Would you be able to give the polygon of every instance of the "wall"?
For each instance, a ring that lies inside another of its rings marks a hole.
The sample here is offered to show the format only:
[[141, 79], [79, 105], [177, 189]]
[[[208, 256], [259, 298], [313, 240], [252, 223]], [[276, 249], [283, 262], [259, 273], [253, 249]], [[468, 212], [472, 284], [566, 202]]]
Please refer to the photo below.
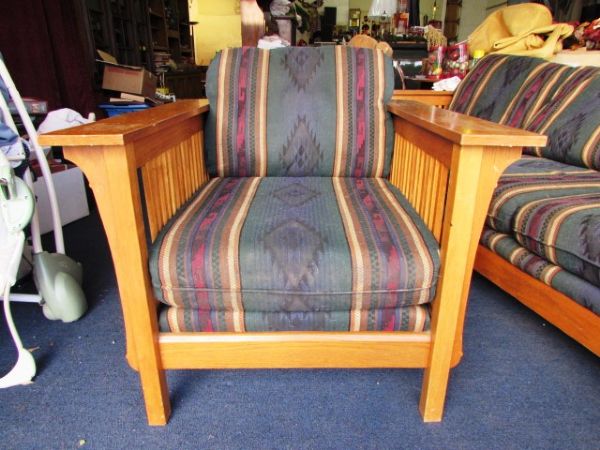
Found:
[[486, 3], [479, 0], [463, 0], [462, 4], [459, 28], [458, 33], [458, 42], [466, 40], [470, 33], [484, 20], [487, 15], [486, 7]]
[[336, 16], [336, 25], [341, 26], [348, 26], [348, 13], [350, 1], [348, 0], [324, 0], [323, 7], [337, 7]]
[[240, 4], [239, 0], [192, 0], [190, 6], [190, 20], [198, 22], [194, 27], [194, 38], [196, 63], [200, 65], [208, 65], [218, 50], [229, 47], [238, 47], [242, 45], [241, 30], [241, 25]]
[[[361, 22], [363, 17], [367, 14], [371, 4], [371, 0], [349, 0], [349, 8], [354, 9], [361, 9], [362, 13]], [[423, 16], [426, 15], [431, 19], [432, 8], [434, 0], [420, 0], [419, 6], [420, 12], [420, 22], [423, 23]], [[444, 16], [445, 12], [445, 0], [437, 0], [437, 10], [436, 17], [439, 21]], [[336, 3], [335, 0], [331, 0], [330, 3]], [[473, 0], [472, 1], [474, 3], [478, 3]], [[464, 2], [463, 0], [463, 10], [464, 8]]]

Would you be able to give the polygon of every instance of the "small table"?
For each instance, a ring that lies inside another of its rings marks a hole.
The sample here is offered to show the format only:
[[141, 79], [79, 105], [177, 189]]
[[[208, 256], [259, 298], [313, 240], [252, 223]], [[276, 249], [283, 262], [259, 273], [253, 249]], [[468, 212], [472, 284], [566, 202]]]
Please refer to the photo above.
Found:
[[422, 75], [417, 75], [413, 76], [409, 76], [405, 77], [406, 89], [431, 89], [434, 82], [439, 81], [439, 80], [427, 78], [426, 76]]

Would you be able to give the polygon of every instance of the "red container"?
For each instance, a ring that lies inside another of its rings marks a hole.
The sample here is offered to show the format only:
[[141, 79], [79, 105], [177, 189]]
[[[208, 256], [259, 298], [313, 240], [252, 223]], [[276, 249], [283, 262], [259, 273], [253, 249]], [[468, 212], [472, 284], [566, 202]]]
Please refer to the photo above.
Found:
[[466, 42], [461, 42], [447, 48], [444, 61], [443, 76], [446, 78], [457, 76], [463, 78], [468, 71], [469, 65], [469, 56]]

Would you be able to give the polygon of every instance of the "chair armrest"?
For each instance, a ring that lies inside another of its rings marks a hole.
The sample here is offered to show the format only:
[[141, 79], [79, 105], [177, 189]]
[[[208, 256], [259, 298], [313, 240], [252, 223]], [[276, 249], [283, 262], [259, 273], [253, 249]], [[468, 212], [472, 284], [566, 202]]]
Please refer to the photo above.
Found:
[[208, 179], [204, 164], [203, 131], [203, 115], [209, 108], [207, 100], [183, 100], [134, 113], [118, 116], [78, 127], [53, 132], [39, 137], [40, 144], [63, 146], [65, 157], [79, 166], [89, 180], [109, 243], [121, 296], [124, 317], [127, 324], [127, 359], [134, 369], [141, 360], [160, 365], [147, 343], [156, 341], [156, 308], [148, 272], [148, 242], [153, 240], [164, 225], [175, 213]]
[[124, 145], [149, 135], [162, 132], [191, 117], [197, 116], [209, 110], [208, 100], [201, 99], [199, 100], [181, 100], [177, 102], [162, 105], [135, 113], [125, 114], [102, 120], [85, 125], [56, 131], [41, 135], [39, 139], [41, 145], [70, 147], [77, 146]]
[[477, 246], [491, 197], [500, 176], [507, 166], [520, 158], [522, 146], [544, 146], [548, 140], [545, 136], [523, 130], [508, 127], [414, 101], [392, 101], [387, 108], [393, 114], [395, 139], [390, 181], [400, 189], [425, 222], [440, 244], [441, 256], [441, 276], [432, 313], [432, 327], [438, 335], [437, 341], [455, 342], [451, 364], [457, 364], [462, 354], [462, 332], [465, 310]]
[[547, 137], [533, 132], [506, 126], [474, 117], [442, 109], [419, 101], [409, 100], [392, 100], [388, 105], [388, 110], [394, 115], [420, 127], [424, 127], [430, 131], [454, 143], [461, 145], [510, 146], [546, 146]]

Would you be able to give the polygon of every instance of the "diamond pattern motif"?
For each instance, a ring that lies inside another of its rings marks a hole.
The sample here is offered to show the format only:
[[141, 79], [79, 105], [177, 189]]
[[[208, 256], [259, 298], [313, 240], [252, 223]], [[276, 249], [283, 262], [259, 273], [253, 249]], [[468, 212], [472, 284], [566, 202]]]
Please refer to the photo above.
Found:
[[306, 187], [300, 183], [295, 183], [285, 186], [284, 188], [274, 192], [273, 195], [282, 202], [291, 207], [297, 207], [305, 204], [319, 195], [320, 193]]
[[285, 289], [300, 291], [308, 290], [314, 283], [314, 275], [318, 270], [317, 263], [318, 255], [323, 251], [324, 243], [320, 234], [310, 226], [296, 219], [291, 219], [281, 223], [273, 229], [265, 236], [264, 243], [273, 260], [275, 273], [282, 276]]
[[299, 176], [305, 176], [315, 172], [320, 163], [323, 161], [323, 154], [314, 132], [311, 130], [306, 117], [300, 116], [297, 120], [280, 156], [283, 172], [286, 175]]
[[319, 51], [315, 51], [309, 47], [305, 49], [295, 48], [294, 52], [286, 53], [283, 59], [283, 65], [294, 85], [299, 91], [306, 90], [324, 59], [323, 53]]

